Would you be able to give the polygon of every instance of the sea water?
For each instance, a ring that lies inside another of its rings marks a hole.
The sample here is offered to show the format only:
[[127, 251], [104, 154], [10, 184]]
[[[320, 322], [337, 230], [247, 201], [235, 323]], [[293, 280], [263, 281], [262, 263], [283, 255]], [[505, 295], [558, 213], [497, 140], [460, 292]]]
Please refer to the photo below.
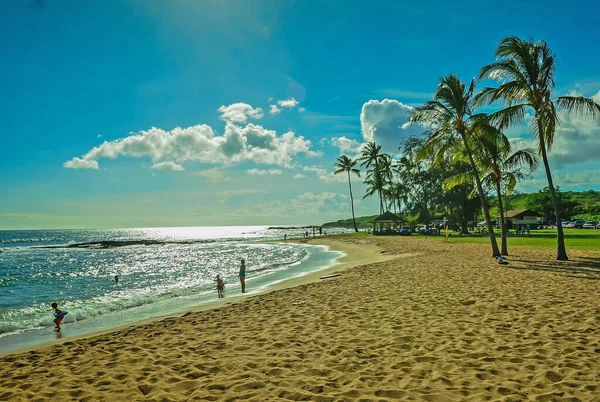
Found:
[[[249, 293], [262, 292], [275, 283], [333, 265], [342, 253], [329, 251], [326, 247], [302, 245], [282, 242], [284, 233], [290, 238], [302, 237], [306, 229], [270, 229], [263, 226], [239, 227], [153, 228], [149, 229], [80, 230], [0, 231], [0, 353], [54, 340], [52, 303], [56, 301], [61, 309], [69, 312], [63, 321], [62, 337], [78, 336], [150, 318], [172, 314], [216, 300], [214, 279], [218, 273], [225, 282], [225, 297], [241, 294], [238, 276], [240, 260], [245, 258], [247, 267], [246, 288]], [[333, 233], [344, 230], [329, 230]]]

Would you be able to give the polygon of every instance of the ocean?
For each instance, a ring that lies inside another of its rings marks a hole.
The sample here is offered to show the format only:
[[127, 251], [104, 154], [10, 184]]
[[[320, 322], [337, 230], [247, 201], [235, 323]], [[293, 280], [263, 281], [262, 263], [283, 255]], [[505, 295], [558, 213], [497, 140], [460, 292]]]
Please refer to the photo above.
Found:
[[[91, 230], [42, 230], [0, 231], [0, 353], [51, 341], [56, 338], [78, 336], [137, 322], [141, 320], [173, 314], [217, 300], [214, 279], [218, 273], [225, 282], [225, 298], [241, 294], [238, 276], [240, 261], [244, 257], [247, 266], [246, 289], [250, 294], [262, 292], [275, 283], [333, 265], [342, 254], [323, 247], [282, 242], [284, 233], [290, 238], [300, 238], [307, 229], [270, 229], [264, 226], [241, 226], [237, 227], [197, 227]], [[63, 322], [63, 331], [57, 335], [53, 330], [53, 301], [68, 313]], [[331, 235], [345, 230], [328, 230]], [[113, 278], [119, 276], [118, 284]]]

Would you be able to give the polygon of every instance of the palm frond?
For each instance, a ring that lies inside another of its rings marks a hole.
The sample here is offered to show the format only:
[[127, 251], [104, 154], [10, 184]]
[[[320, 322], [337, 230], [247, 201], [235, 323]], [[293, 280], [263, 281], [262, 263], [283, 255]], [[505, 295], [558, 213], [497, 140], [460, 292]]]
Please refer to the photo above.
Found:
[[594, 99], [581, 96], [576, 97], [572, 96], [564, 96], [556, 98], [556, 107], [561, 111], [585, 117], [590, 117], [594, 119], [600, 119], [600, 106]]

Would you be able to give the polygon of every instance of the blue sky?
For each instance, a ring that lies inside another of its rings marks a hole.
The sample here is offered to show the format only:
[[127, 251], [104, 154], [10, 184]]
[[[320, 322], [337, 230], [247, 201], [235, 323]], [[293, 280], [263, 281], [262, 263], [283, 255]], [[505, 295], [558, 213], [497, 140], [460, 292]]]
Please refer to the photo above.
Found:
[[[491, 62], [498, 41], [509, 34], [546, 40], [558, 56], [557, 94], [577, 93], [600, 98], [600, 45], [596, 29], [600, 6], [595, 2], [520, 1], [512, 8], [474, 2], [425, 1], [416, 4], [397, 1], [134, 1], [4, 0], [0, 6], [1, 88], [0, 108], [4, 125], [0, 165], [0, 228], [124, 227], [317, 223], [348, 217], [347, 182], [331, 174], [339, 151], [349, 152], [368, 139], [376, 139], [392, 153], [401, 139], [418, 131], [417, 127], [402, 129], [408, 109], [427, 100], [441, 75], [454, 73], [467, 80], [476, 75], [481, 66]], [[558, 185], [565, 189], [598, 189], [600, 142], [598, 123], [566, 117], [550, 157]], [[361, 200], [365, 188], [356, 180], [357, 215], [375, 213], [377, 200]], [[531, 145], [526, 126], [512, 128], [509, 133], [516, 143]], [[546, 185], [540, 170], [520, 189], [533, 191]]]

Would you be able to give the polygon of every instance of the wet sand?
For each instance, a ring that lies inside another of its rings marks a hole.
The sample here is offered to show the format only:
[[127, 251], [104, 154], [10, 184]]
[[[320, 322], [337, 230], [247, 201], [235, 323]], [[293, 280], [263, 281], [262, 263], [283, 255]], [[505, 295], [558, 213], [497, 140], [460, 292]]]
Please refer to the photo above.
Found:
[[[347, 252], [344, 265], [298, 279], [295, 283], [281, 284], [281, 289], [265, 294], [241, 298], [211, 310], [203, 310], [88, 338], [63, 342], [0, 358], [0, 400], [237, 400], [403, 400], [436, 401], [489, 400], [596, 401], [600, 392], [600, 252], [570, 250], [571, 262], [554, 262], [554, 250], [511, 247], [510, 266], [500, 266], [489, 255], [489, 246], [473, 244], [447, 244], [425, 237], [330, 237], [315, 241]], [[341, 275], [323, 280], [318, 278], [341, 270]]]

